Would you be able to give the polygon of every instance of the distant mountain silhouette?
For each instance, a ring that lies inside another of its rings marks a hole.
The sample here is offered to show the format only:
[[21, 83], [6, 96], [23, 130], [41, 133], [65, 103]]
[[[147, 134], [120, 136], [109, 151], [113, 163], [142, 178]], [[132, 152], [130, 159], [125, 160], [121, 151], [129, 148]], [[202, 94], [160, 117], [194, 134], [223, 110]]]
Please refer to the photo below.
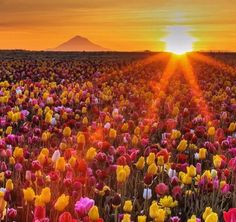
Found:
[[86, 38], [77, 35], [69, 40], [61, 44], [55, 48], [51, 49], [48, 49], [48, 51], [110, 51], [109, 49], [103, 48], [103, 47], [96, 44], [95, 44]]

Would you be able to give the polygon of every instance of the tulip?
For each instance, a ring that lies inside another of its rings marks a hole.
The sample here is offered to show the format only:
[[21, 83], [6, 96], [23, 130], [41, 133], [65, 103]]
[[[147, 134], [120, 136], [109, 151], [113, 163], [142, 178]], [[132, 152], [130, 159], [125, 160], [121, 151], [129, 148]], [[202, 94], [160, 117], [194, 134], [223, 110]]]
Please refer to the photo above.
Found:
[[144, 168], [145, 164], [145, 159], [142, 155], [138, 160], [135, 165], [137, 169], [142, 170]]
[[158, 213], [159, 207], [156, 201], [153, 201], [149, 209], [149, 215], [153, 220], [158, 217]]
[[212, 212], [206, 217], [205, 222], [218, 222], [218, 215], [216, 213]]
[[236, 129], [236, 123], [232, 122], [232, 124], [231, 122], [228, 128], [229, 132], [234, 132]]
[[122, 219], [121, 222], [131, 222], [131, 215], [129, 214], [124, 214]]
[[213, 155], [213, 163], [215, 167], [216, 168], [220, 168], [222, 160], [222, 159], [219, 155], [215, 155], [214, 157]]
[[115, 139], [117, 135], [117, 133], [115, 129], [110, 129], [109, 132], [109, 136], [111, 139]]
[[159, 195], [163, 195], [167, 194], [169, 190], [168, 186], [164, 183], [159, 183], [161, 184], [157, 184], [155, 188], [156, 193]]
[[156, 157], [155, 153], [153, 153], [151, 152], [148, 156], [146, 160], [146, 162], [149, 166], [150, 165], [155, 162]]
[[7, 217], [13, 220], [16, 218], [17, 214], [17, 210], [13, 208], [8, 208], [7, 213]]
[[55, 162], [59, 159], [61, 155], [59, 150], [55, 150], [53, 154], [51, 159], [52, 159], [53, 162]]
[[46, 188], [43, 188], [40, 195], [43, 202], [45, 203], [49, 203], [51, 199], [51, 191], [49, 187], [44, 187]]
[[34, 210], [34, 221], [41, 220], [45, 218], [46, 216], [46, 211], [45, 207], [41, 206], [36, 206]]
[[97, 221], [99, 218], [99, 214], [98, 207], [94, 205], [94, 206], [91, 207], [88, 213], [89, 219], [93, 221]]
[[79, 146], [79, 149], [83, 149], [85, 144], [85, 137], [83, 133], [79, 133], [77, 136], [77, 142]]
[[209, 127], [208, 132], [209, 137], [210, 136], [214, 136], [215, 134], [215, 128], [213, 127]]
[[37, 208], [39, 206], [44, 207], [45, 205], [45, 204], [42, 199], [41, 195], [36, 195], [35, 198], [35, 203], [34, 204]]
[[90, 161], [94, 159], [97, 154], [96, 149], [92, 147], [88, 149], [86, 155], [86, 159]]
[[187, 174], [191, 177], [195, 177], [196, 175], [196, 168], [192, 165], [189, 167], [187, 167]]
[[22, 158], [24, 154], [23, 153], [23, 149], [18, 147], [17, 146], [13, 152], [13, 157], [18, 158]]
[[164, 196], [164, 197], [160, 199], [160, 205], [163, 207], [171, 208], [177, 206], [178, 202], [173, 200], [173, 197], [171, 196]]
[[89, 210], [93, 207], [95, 203], [94, 200], [86, 197], [85, 198], [81, 197], [79, 201], [76, 202], [75, 206], [75, 210], [79, 217], [82, 217], [88, 214]]
[[202, 216], [205, 221], [206, 219], [212, 212], [212, 208], [208, 207], [206, 207], [204, 212]]
[[181, 140], [178, 146], [177, 145], [177, 150], [181, 152], [185, 151], [187, 147], [187, 140], [183, 140], [185, 139]]
[[70, 137], [71, 133], [71, 131], [70, 127], [65, 127], [63, 130], [63, 136], [66, 137]]
[[230, 208], [232, 209], [228, 209], [230, 210], [226, 212], [225, 210], [223, 213], [223, 217], [225, 222], [232, 222], [236, 221], [236, 208]]
[[204, 159], [206, 158], [207, 150], [204, 148], [200, 148], [199, 151], [199, 159], [203, 160]]
[[137, 218], [137, 222], [146, 222], [147, 217], [144, 215], [139, 216]]
[[153, 163], [150, 165], [149, 166], [147, 170], [147, 173], [151, 175], [153, 175], [157, 174], [157, 171], [158, 169], [155, 163]]
[[65, 171], [65, 167], [66, 163], [64, 157], [60, 157], [56, 160], [56, 164], [55, 169], [59, 171], [64, 172]]
[[123, 208], [124, 211], [130, 213], [132, 210], [133, 206], [132, 205], [132, 201], [130, 200], [126, 200], [128, 201], [125, 201]]
[[152, 195], [152, 190], [149, 188], [145, 188], [143, 191], [143, 197], [146, 201], [147, 200], [151, 199]]
[[24, 200], [28, 202], [29, 202], [33, 201], [35, 197], [35, 193], [33, 189], [30, 187], [26, 188], [28, 189], [23, 189]]
[[78, 220], [73, 219], [71, 213], [69, 212], [63, 212], [59, 217], [59, 218], [58, 222], [75, 222]]
[[11, 179], [8, 179], [6, 182], [6, 188], [8, 191], [12, 191], [14, 187], [14, 185]]
[[180, 218], [177, 216], [172, 217], [170, 218], [170, 222], [180, 222]]
[[58, 198], [55, 204], [54, 203], [54, 208], [58, 211], [62, 211], [66, 208], [69, 203], [69, 196], [67, 196], [64, 194], [63, 194], [59, 197]]
[[0, 213], [4, 212], [4, 211], [6, 207], [7, 203], [4, 199], [4, 192], [0, 191]]

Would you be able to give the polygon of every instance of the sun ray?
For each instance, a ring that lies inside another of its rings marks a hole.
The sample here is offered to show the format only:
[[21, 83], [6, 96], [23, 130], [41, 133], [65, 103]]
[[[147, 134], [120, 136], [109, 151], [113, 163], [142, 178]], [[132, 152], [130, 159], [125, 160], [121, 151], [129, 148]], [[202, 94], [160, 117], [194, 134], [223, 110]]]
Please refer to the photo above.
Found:
[[195, 52], [190, 55], [192, 58], [202, 62], [206, 63], [215, 67], [221, 69], [227, 73], [229, 73], [234, 76], [236, 76], [236, 68], [233, 67], [229, 65], [224, 63], [221, 61], [214, 59], [209, 56], [208, 56]]
[[181, 60], [181, 64], [184, 76], [187, 82], [188, 83], [192, 93], [195, 98], [195, 101], [198, 107], [201, 114], [202, 115], [207, 119], [210, 120], [212, 115], [209, 111], [208, 105], [207, 104], [203, 96], [202, 90], [201, 90], [199, 86], [198, 81], [194, 73], [193, 68], [187, 56], [185, 55], [184, 55]]
[[171, 55], [171, 56], [167, 64], [160, 80], [159, 81], [159, 82], [154, 81], [150, 81], [149, 83], [154, 93], [154, 99], [151, 103], [150, 107], [148, 109], [147, 116], [150, 117], [157, 115], [157, 109], [159, 105], [160, 99], [160, 93], [163, 92], [164, 94], [169, 83], [170, 79], [174, 73], [176, 69], [176, 65], [177, 61], [174, 55]]

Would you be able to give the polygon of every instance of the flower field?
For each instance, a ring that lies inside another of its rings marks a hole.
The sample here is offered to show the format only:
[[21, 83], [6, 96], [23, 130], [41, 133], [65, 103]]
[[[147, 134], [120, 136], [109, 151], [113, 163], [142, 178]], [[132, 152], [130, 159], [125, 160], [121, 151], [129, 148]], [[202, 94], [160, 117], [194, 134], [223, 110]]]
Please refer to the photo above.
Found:
[[31, 222], [152, 222], [236, 222], [236, 55], [228, 53], [192, 53], [185, 56], [174, 56], [168, 53], [66, 53], [0, 52], [0, 216], [2, 221]]

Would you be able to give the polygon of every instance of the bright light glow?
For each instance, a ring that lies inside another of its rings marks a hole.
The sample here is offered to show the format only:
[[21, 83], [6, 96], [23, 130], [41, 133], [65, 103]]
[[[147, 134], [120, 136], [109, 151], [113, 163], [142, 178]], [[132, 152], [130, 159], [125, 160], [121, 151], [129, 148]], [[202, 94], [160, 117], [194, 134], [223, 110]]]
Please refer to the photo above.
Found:
[[166, 42], [166, 47], [165, 51], [174, 53], [180, 55], [193, 50], [193, 46], [194, 38], [190, 35], [190, 31], [188, 27], [186, 26], [168, 26], [167, 29], [167, 35], [164, 39], [165, 44]]

